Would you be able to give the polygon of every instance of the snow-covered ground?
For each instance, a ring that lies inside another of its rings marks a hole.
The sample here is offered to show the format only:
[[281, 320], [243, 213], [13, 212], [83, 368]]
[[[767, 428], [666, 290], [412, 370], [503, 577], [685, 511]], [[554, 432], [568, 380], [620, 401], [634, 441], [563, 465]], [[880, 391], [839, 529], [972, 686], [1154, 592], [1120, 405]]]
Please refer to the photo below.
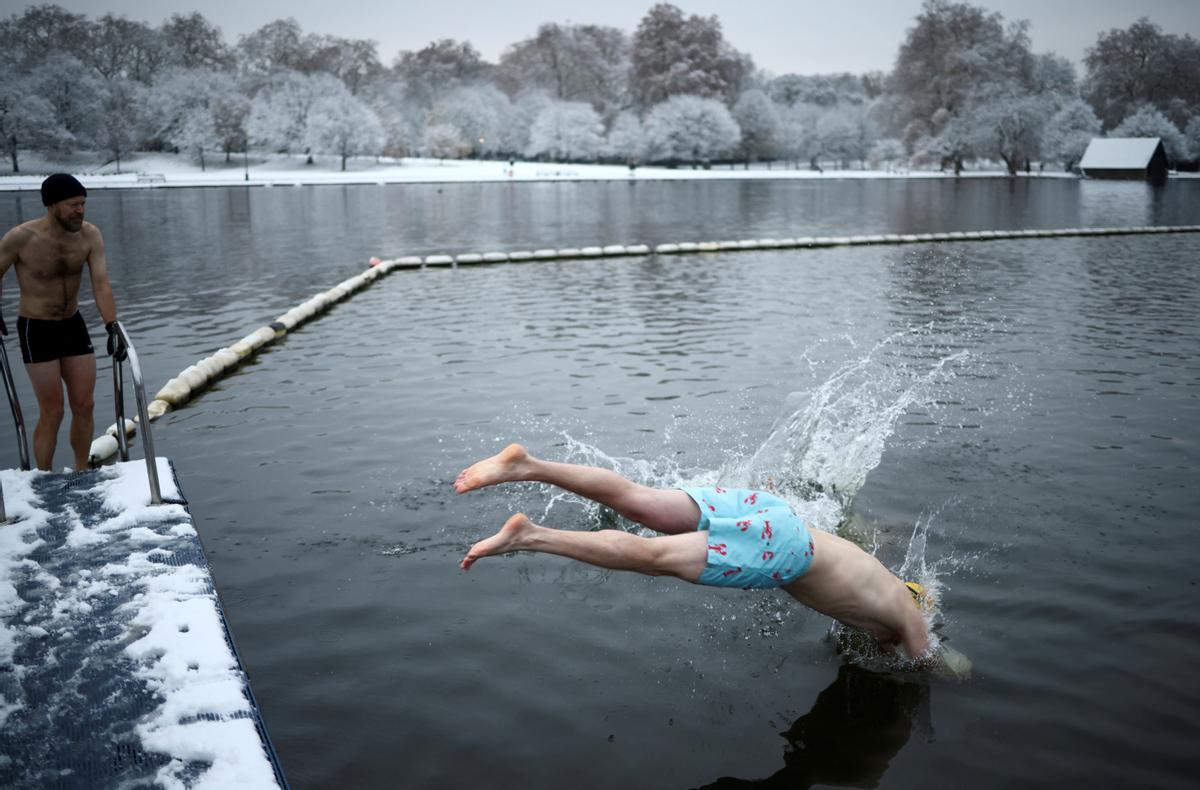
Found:
[[[320, 156], [313, 165], [307, 165], [303, 156], [276, 155], [266, 158], [257, 155], [244, 162], [236, 154], [228, 164], [221, 155], [212, 157], [204, 171], [187, 156], [167, 154], [139, 154], [122, 163], [120, 175], [113, 164], [100, 166], [95, 159], [81, 157], [53, 162], [29, 153], [22, 158], [22, 174], [0, 175], [0, 191], [37, 189], [46, 174], [57, 171], [73, 172], [90, 188], [126, 188], [176, 186], [208, 186], [476, 182], [778, 179], [953, 178], [952, 173], [936, 171], [884, 170], [791, 169], [778, 164], [769, 168], [759, 164], [747, 170], [740, 166], [718, 165], [709, 170], [681, 167], [676, 169], [642, 166], [633, 171], [624, 165], [562, 164], [522, 161], [361, 158], [348, 161], [346, 172], [340, 171], [340, 159]], [[965, 177], [994, 177], [1006, 175], [999, 168], [964, 171]], [[1076, 177], [1047, 170], [1041, 177]]]
[[[9, 523], [0, 525], [0, 726], [7, 742], [0, 752], [0, 786], [44, 787], [73, 772], [114, 770], [104, 783], [199, 788], [276, 787], [274, 772], [256, 728], [243, 671], [228, 644], [218, 602], [190, 515], [179, 503], [150, 507], [145, 461], [118, 464], [81, 476], [0, 470]], [[158, 460], [163, 499], [179, 499], [173, 473], [165, 459]], [[145, 756], [118, 761], [116, 754]], [[88, 775], [72, 777], [86, 784]]]

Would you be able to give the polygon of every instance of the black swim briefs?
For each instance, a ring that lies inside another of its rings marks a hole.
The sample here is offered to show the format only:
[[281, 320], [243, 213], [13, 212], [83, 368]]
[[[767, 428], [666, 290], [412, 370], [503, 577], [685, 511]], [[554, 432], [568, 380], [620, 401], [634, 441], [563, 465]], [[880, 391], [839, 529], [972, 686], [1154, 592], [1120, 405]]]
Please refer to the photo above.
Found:
[[61, 320], [36, 319], [18, 315], [17, 329], [23, 360], [27, 364], [55, 361], [60, 358], [95, 353], [84, 319], [78, 311], [72, 317]]

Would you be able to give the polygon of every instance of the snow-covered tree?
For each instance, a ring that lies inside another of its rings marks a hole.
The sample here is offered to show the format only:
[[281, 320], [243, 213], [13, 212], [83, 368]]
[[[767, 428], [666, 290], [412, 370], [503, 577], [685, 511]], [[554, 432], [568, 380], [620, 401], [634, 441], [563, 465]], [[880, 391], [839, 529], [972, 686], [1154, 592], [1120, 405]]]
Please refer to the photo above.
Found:
[[340, 79], [351, 94], [357, 96], [367, 83], [383, 74], [383, 67], [378, 57], [376, 41], [366, 39], [351, 39], [325, 35], [308, 37], [310, 50], [308, 70], [314, 72], [325, 72]]
[[107, 153], [115, 163], [117, 173], [121, 173], [121, 159], [133, 150], [136, 136], [138, 106], [136, 102], [136, 90], [129, 80], [115, 79], [110, 82], [103, 101], [101, 122], [96, 139], [99, 148]]
[[689, 162], [695, 165], [729, 153], [740, 143], [741, 133], [731, 114], [720, 101], [696, 96], [681, 95], [673, 97], [653, 107], [645, 120], [644, 127], [648, 159]]
[[973, 143], [972, 147], [978, 155], [999, 158], [1005, 163], [1008, 173], [1014, 175], [1039, 155], [1043, 129], [1054, 108], [1052, 96], [1022, 94], [1015, 91], [988, 97], [977, 101], [964, 116]]
[[1200, 159], [1200, 113], [1190, 119], [1185, 129], [1184, 133], [1185, 141], [1188, 146], [1190, 157], [1194, 160]]
[[810, 75], [786, 74], [768, 80], [765, 90], [769, 97], [778, 104], [788, 106], [799, 104], [808, 104], [824, 107], [833, 107], [864, 104], [869, 100], [867, 80], [862, 76], [846, 73]]
[[251, 104], [248, 98], [240, 93], [230, 92], [217, 98], [212, 107], [214, 132], [220, 149], [225, 153], [225, 159], [227, 163], [231, 160], [231, 154], [239, 151], [244, 152], [248, 151], [249, 138], [247, 127]]
[[93, 24], [88, 47], [76, 53], [78, 57], [89, 65], [107, 81], [126, 79], [147, 84], [168, 60], [168, 51], [161, 32], [144, 23], [106, 14]]
[[890, 171], [898, 167], [906, 160], [908, 156], [903, 143], [897, 138], [884, 138], [874, 141], [868, 152], [868, 160], [872, 169], [885, 169]]
[[741, 140], [740, 151], [748, 166], [751, 161], [774, 158], [780, 121], [774, 105], [761, 89], [751, 89], [742, 93], [733, 108], [733, 116], [741, 131]]
[[967, 115], [952, 117], [948, 111], [943, 109], [935, 113], [929, 125], [929, 129], [938, 128], [939, 132], [921, 136], [914, 141], [910, 161], [915, 166], [926, 166], [935, 164], [942, 168], [948, 165], [953, 165], [955, 175], [960, 175], [967, 160], [971, 159], [976, 155], [974, 146], [978, 138], [976, 127]]
[[453, 89], [477, 83], [489, 76], [492, 68], [469, 42], [459, 42], [452, 39], [441, 39], [418, 51], [401, 51], [393, 66], [393, 72], [406, 86], [410, 98], [420, 106], [429, 108], [437, 97]]
[[240, 36], [236, 47], [240, 68], [251, 79], [260, 80], [279, 72], [307, 72], [311, 51], [305, 40], [301, 27], [294, 18], [271, 21], [248, 34]]
[[1183, 125], [1200, 103], [1200, 42], [1188, 35], [1165, 34], [1160, 27], [1143, 17], [1125, 29], [1113, 29], [1099, 35], [1096, 44], [1087, 50], [1085, 58], [1086, 75], [1082, 92], [1107, 128], [1112, 128], [1146, 103], [1164, 112], [1177, 127]]
[[606, 116], [624, 104], [629, 64], [630, 45], [628, 36], [617, 28], [589, 25], [561, 25], [550, 23], [540, 26], [535, 36], [512, 45], [502, 55], [498, 70], [498, 82], [511, 96], [532, 89], [543, 91], [557, 100], [589, 102], [599, 113]]
[[505, 133], [511, 151], [524, 151], [529, 144], [531, 137], [531, 130], [540, 113], [555, 101], [543, 91], [538, 89], [533, 89], [519, 93], [512, 105], [512, 109]]
[[235, 60], [233, 52], [226, 43], [219, 27], [214, 25], [197, 11], [187, 15], [174, 13], [160, 28], [161, 36], [168, 54], [174, 64], [187, 68], [204, 68], [223, 70], [233, 67]]
[[845, 168], [851, 159], [865, 158], [866, 150], [858, 145], [856, 124], [847, 112], [837, 110], [822, 112], [817, 121], [815, 131], [816, 131], [817, 157], [833, 159], [838, 162], [839, 166]]
[[1027, 23], [1019, 22], [1006, 26], [1002, 16], [965, 3], [955, 3], [944, 0], [926, 0], [914, 26], [909, 30], [897, 56], [890, 83], [897, 100], [894, 126], [903, 130], [913, 121], [930, 122], [940, 110], [943, 123], [933, 125], [932, 134], [940, 137], [946, 123], [960, 117], [973, 102], [973, 97], [994, 83], [1017, 83], [1032, 91], [1034, 62], [1029, 46]]
[[52, 52], [83, 53], [89, 50], [91, 34], [89, 21], [85, 15], [69, 12], [58, 5], [47, 4], [30, 5], [21, 15], [14, 15], [0, 24], [0, 63], [8, 73], [26, 71]]
[[142, 92], [144, 112], [149, 136], [162, 140], [182, 151], [190, 153], [201, 166], [202, 170], [206, 169], [205, 151], [220, 148], [222, 142], [217, 131], [217, 113], [222, 101], [236, 93], [236, 87], [231, 74], [209, 69], [193, 69], [175, 68], [167, 72]]
[[1031, 91], [1035, 94], [1053, 96], [1056, 110], [1079, 95], [1075, 67], [1069, 59], [1050, 53], [1046, 53], [1034, 56]]
[[637, 164], [645, 155], [646, 144], [644, 132], [640, 121], [635, 113], [627, 111], [619, 114], [614, 120], [607, 134], [603, 151], [606, 157], [624, 161], [630, 164]]
[[424, 132], [422, 147], [425, 156], [441, 159], [462, 157], [471, 148], [457, 128], [450, 124], [434, 124], [427, 127]]
[[475, 156], [480, 156], [511, 151], [507, 137], [508, 123], [512, 113], [512, 107], [507, 97], [495, 86], [482, 84], [458, 88], [437, 99], [430, 113], [430, 125], [449, 124], [457, 128]]
[[341, 170], [345, 172], [347, 159], [352, 156], [378, 154], [384, 145], [383, 127], [375, 113], [347, 91], [319, 97], [313, 104], [310, 110], [307, 127], [308, 141], [311, 149], [319, 153], [330, 153], [338, 155], [341, 161]]
[[299, 152], [308, 150], [308, 123], [312, 106], [319, 98], [347, 92], [343, 84], [328, 74], [309, 75], [290, 71], [277, 74], [256, 98], [247, 121], [247, 130], [252, 145], [264, 146], [276, 152]]
[[777, 105], [779, 124], [776, 137], [778, 154], [798, 168], [801, 161], [809, 161], [813, 170], [820, 166], [815, 162], [819, 151], [816, 128], [821, 109], [813, 105], [798, 103], [793, 105]]
[[20, 149], [55, 150], [70, 147], [74, 142], [74, 138], [56, 119], [54, 109], [50, 102], [35, 92], [25, 78], [10, 78], [0, 81], [0, 148], [9, 157], [14, 174], [20, 172], [18, 154]]
[[1110, 137], [1161, 137], [1168, 159], [1173, 163], [1188, 159], [1188, 146], [1182, 133], [1164, 114], [1148, 104], [1143, 104], [1110, 132]]
[[641, 21], [634, 36], [631, 58], [630, 87], [635, 102], [642, 108], [654, 106], [673, 96], [686, 95], [720, 99], [730, 104], [742, 90], [744, 81], [754, 68], [749, 57], [738, 52], [726, 42], [717, 17], [686, 16], [679, 8], [668, 3], [658, 3], [652, 7]]
[[1061, 163], [1064, 171], [1070, 171], [1081, 158], [1091, 140], [1100, 135], [1101, 123], [1089, 104], [1079, 99], [1075, 99], [1068, 102], [1046, 122], [1042, 137], [1042, 154], [1044, 158]]
[[[87, 146], [93, 142], [100, 123], [105, 85], [100, 77], [76, 58], [59, 52], [54, 52], [38, 63], [29, 73], [27, 79], [30, 90], [48, 101], [54, 113], [53, 123], [69, 132], [76, 145]], [[66, 150], [60, 145], [58, 150]]]
[[396, 157], [405, 156], [420, 147], [426, 123], [426, 109], [416, 104], [410, 97], [405, 85], [385, 71], [379, 78], [368, 80], [359, 95], [376, 114], [383, 126], [385, 138], [382, 150], [384, 155]]
[[551, 160], [593, 160], [599, 155], [603, 142], [603, 125], [599, 116], [589, 103], [555, 101], [543, 109], [531, 127], [530, 140], [525, 150], [526, 155], [532, 157], [548, 156]]

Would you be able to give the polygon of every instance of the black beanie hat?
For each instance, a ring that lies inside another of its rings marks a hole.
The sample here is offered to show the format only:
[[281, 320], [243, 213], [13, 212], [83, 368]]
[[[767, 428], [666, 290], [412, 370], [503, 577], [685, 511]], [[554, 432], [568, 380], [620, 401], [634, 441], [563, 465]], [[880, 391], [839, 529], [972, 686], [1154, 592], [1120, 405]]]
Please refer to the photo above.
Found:
[[69, 174], [57, 173], [46, 178], [41, 185], [41, 194], [43, 205], [48, 207], [58, 202], [79, 196], [86, 196], [87, 190], [78, 180]]

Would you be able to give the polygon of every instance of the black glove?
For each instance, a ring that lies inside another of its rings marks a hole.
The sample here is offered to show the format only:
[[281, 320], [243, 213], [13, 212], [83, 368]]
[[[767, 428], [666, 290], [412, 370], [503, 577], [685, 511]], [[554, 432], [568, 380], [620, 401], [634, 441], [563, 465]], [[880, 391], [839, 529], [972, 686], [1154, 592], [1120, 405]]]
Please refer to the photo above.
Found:
[[7, 336], [8, 334], [8, 329], [1, 313], [0, 315], [0, 335]]
[[107, 343], [107, 351], [108, 355], [113, 357], [116, 362], [122, 362], [126, 360], [127, 356], [127, 350], [124, 342], [121, 336], [117, 331], [117, 321], [106, 323], [105, 328], [108, 334]]

